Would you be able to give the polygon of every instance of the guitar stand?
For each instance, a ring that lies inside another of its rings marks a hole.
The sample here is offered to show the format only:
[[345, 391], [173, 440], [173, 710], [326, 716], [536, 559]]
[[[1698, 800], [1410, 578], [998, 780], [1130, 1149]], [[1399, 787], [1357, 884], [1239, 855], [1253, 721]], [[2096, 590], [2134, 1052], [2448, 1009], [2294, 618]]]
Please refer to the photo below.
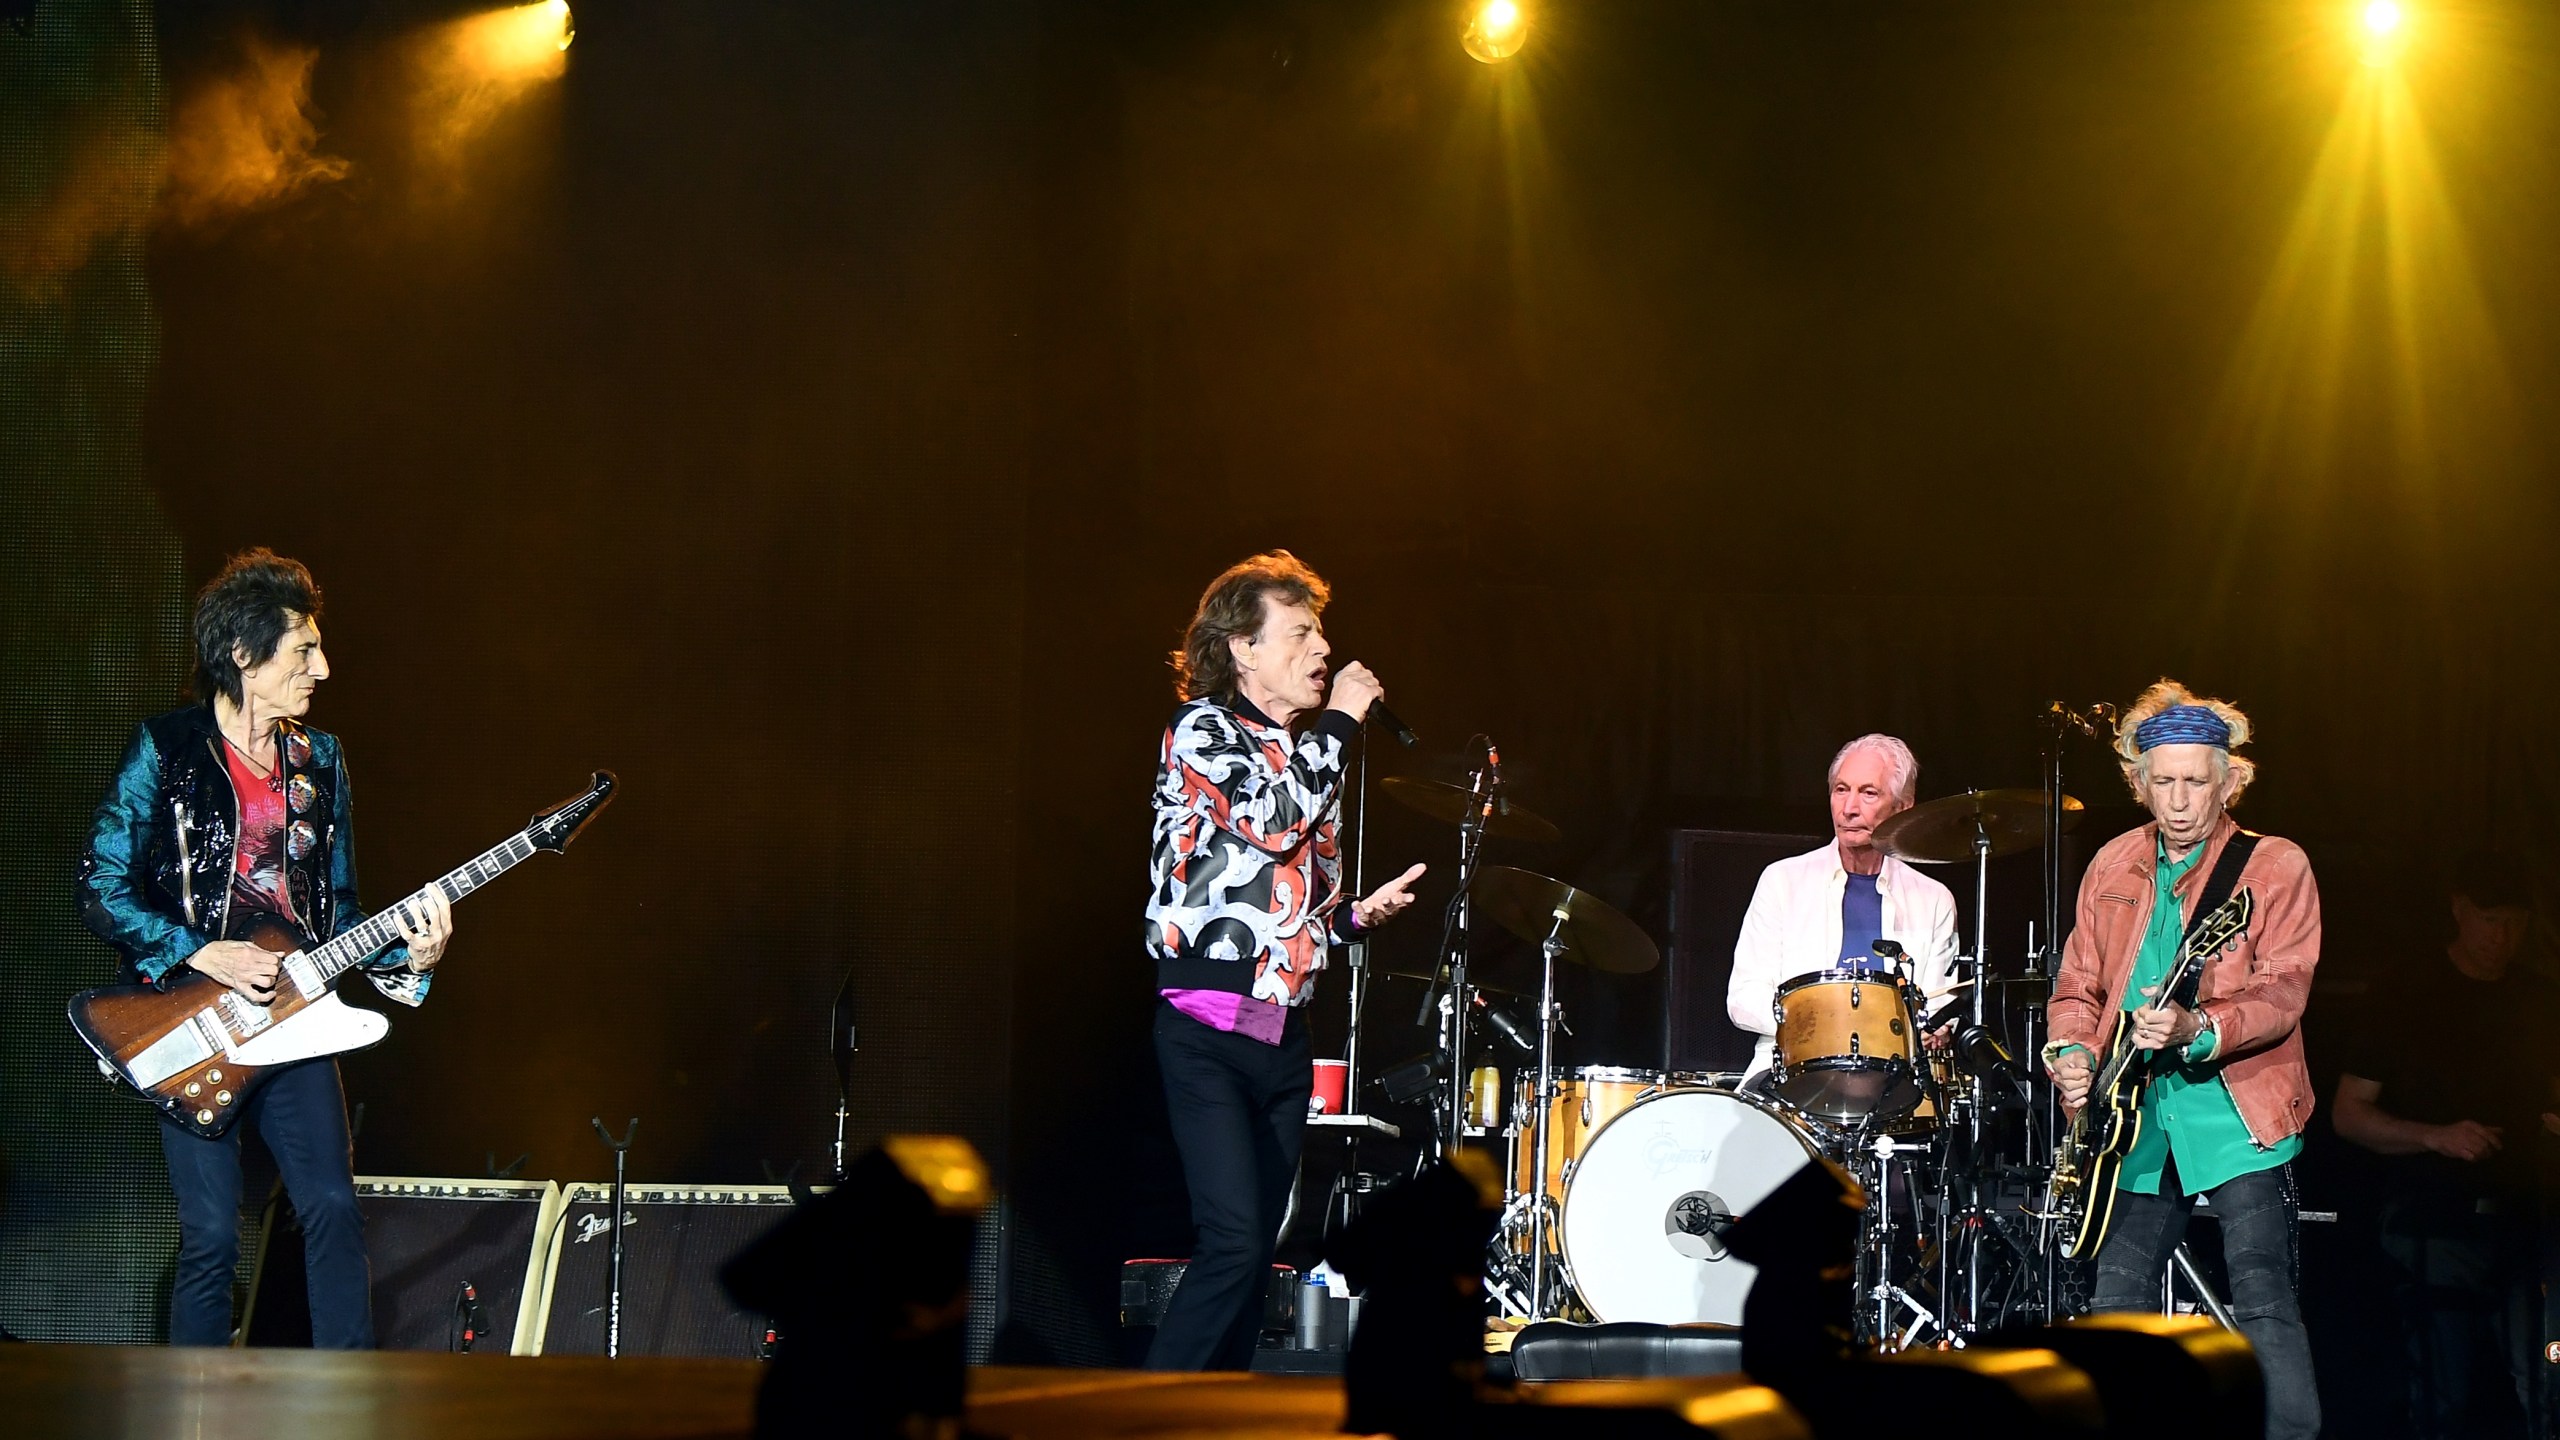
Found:
[[618, 1358], [624, 1270], [624, 1233], [627, 1153], [636, 1137], [638, 1117], [631, 1117], [622, 1136], [618, 1140], [603, 1125], [600, 1117], [592, 1117], [591, 1123], [599, 1138], [614, 1155], [614, 1179], [611, 1193], [609, 1283], [606, 1353], [608, 1358]]

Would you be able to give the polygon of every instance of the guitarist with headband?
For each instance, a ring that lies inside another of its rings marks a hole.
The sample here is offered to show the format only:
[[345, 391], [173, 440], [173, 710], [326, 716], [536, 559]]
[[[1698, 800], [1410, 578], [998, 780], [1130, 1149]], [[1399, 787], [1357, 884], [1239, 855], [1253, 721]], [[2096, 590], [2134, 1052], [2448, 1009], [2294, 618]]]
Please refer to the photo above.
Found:
[[[2099, 1226], [2093, 1310], [2156, 1311], [2165, 1267], [2183, 1236], [2195, 1195], [2207, 1196], [2220, 1223], [2234, 1312], [2263, 1369], [2269, 1440], [2317, 1436], [2321, 1411], [2298, 1301], [2297, 1193], [2290, 1168], [2314, 1103], [2300, 1028], [2321, 943], [2320, 903], [2308, 862], [2298, 844], [2242, 832], [2226, 813], [2255, 774], [2252, 762], [2231, 752], [2249, 739], [2249, 721], [2237, 708], [2162, 680], [2122, 715], [2116, 744], [2125, 778], [2154, 820], [2104, 846], [2087, 868], [2049, 1011], [2053, 1042], [2043, 1056], [2067, 1109], [2088, 1114], [2117, 1144], [2084, 1174], [2086, 1215]], [[2213, 948], [2171, 993], [2161, 992], [2200, 932], [2218, 921]], [[2113, 1087], [2093, 1097], [2093, 1079], [2113, 1076]], [[2245, 917], [2245, 927], [2225, 935], [2231, 916]]]

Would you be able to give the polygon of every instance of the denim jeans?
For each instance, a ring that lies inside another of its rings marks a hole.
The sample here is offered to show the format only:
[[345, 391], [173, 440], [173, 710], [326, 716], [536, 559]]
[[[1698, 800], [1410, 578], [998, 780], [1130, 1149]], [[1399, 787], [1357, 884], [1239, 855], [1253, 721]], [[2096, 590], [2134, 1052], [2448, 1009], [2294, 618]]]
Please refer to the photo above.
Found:
[[[2208, 1193], [2221, 1226], [2231, 1305], [2240, 1330], [2256, 1352], [2265, 1384], [2267, 1440], [2314, 1440], [2320, 1430], [2321, 1412], [2309, 1344], [2298, 1304], [2298, 1200], [2289, 1165], [2236, 1177]], [[2193, 1200], [2178, 1193], [2174, 1162], [2162, 1178], [2162, 1195], [2119, 1192], [2112, 1220], [2099, 1250], [2092, 1308], [2098, 1311], [2159, 1311], [2164, 1270], [2185, 1232]]]
[[352, 1158], [345, 1103], [335, 1060], [300, 1062], [275, 1072], [247, 1103], [247, 1111], [223, 1137], [208, 1139], [164, 1119], [161, 1126], [162, 1146], [176, 1200], [182, 1238], [171, 1300], [170, 1343], [178, 1345], [226, 1345], [232, 1329], [232, 1295], [240, 1245], [243, 1132], [254, 1126], [274, 1158], [303, 1230], [310, 1311], [315, 1347], [370, 1350], [375, 1344], [361, 1215], [352, 1181]]
[[1298, 1166], [1312, 1081], [1309, 1041], [1302, 1016], [1293, 1009], [1277, 1046], [1213, 1028], [1160, 1001], [1153, 1030], [1171, 1124], [1190, 1198], [1196, 1236], [1189, 1267], [1162, 1317], [1146, 1363], [1153, 1370], [1248, 1369], [1257, 1344], [1273, 1256]]

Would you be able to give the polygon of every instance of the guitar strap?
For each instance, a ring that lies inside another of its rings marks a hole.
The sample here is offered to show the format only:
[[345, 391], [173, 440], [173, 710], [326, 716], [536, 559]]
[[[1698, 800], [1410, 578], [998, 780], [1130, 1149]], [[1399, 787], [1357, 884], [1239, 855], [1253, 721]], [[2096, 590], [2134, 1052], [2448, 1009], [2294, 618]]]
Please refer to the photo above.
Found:
[[[2192, 941], [2206, 919], [2228, 901], [2236, 888], [2239, 876], [2262, 836], [2243, 829], [2237, 831], [2226, 845], [2209, 877], [2197, 903], [2190, 912], [2181, 945]], [[2192, 1007], [2203, 969], [2200, 965], [2184, 982], [2175, 998], [2179, 1004]]]

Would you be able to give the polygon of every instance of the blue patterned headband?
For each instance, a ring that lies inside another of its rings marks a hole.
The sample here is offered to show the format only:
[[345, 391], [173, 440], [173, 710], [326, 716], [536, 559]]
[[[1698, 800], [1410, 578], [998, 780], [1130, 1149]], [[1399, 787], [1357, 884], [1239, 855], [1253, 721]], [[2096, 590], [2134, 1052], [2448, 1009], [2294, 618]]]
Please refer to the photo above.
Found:
[[2183, 704], [2171, 707], [2142, 721], [2135, 730], [2134, 741], [2138, 752], [2145, 752], [2164, 744], [2199, 743], [2229, 749], [2232, 728], [2214, 711], [2203, 705]]

